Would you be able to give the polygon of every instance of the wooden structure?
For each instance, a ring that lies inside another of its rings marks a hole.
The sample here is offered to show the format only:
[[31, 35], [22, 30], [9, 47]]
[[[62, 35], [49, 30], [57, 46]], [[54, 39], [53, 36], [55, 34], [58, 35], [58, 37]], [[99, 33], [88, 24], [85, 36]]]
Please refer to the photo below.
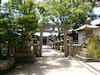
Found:
[[[42, 56], [42, 51], [43, 37], [43, 32], [51, 32], [60, 33], [64, 33], [64, 45], [65, 49], [64, 47], [65, 56], [68, 56], [68, 50], [67, 41], [67, 37], [66, 37], [68, 33], [73, 33], [71, 31], [67, 31], [67, 29], [74, 26], [74, 24], [69, 24], [71, 25], [43, 25], [43, 26], [40, 31], [39, 29], [38, 32], [40, 32], [40, 49], [39, 53], [40, 51], [40, 56]], [[53, 29], [51, 30], [43, 30], [44, 27], [51, 28]], [[61, 31], [56, 31], [55, 28], [61, 28], [63, 30]]]

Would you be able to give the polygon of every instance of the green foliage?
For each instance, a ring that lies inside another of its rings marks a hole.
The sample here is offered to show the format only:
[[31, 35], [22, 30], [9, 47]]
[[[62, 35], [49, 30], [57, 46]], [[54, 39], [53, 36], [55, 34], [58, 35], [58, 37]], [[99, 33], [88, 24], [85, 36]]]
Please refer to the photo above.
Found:
[[80, 2], [86, 2], [90, 3], [91, 2], [92, 7], [98, 7], [99, 6], [99, 2], [100, 0], [77, 0]]
[[92, 9], [91, 4], [82, 3], [76, 0], [45, 0], [45, 2], [40, 2], [37, 4], [39, 11], [42, 15], [42, 17], [45, 17], [49, 19], [49, 22], [53, 22], [55, 24], [70, 24], [75, 23], [75, 27], [73, 28], [76, 28], [80, 26], [80, 25], [85, 23], [88, 13], [92, 11]]
[[37, 31], [36, 30], [36, 29], [41, 27], [40, 23], [39, 25], [38, 22], [39, 18], [40, 20], [40, 15], [38, 14], [36, 10], [37, 8], [34, 2], [34, 0], [23, 0], [25, 1], [21, 0], [9, 0], [9, 2], [5, 3], [2, 8], [2, 12], [3, 11], [5, 12], [1, 13], [0, 18], [0, 46], [5, 46], [5, 45], [14, 47], [17, 46], [24, 46], [26, 41], [30, 41], [32, 40], [31, 38], [31, 34]]
[[[75, 23], [75, 28], [79, 27], [82, 23], [83, 25], [87, 17], [88, 12], [91, 12], [92, 10], [91, 5], [84, 3], [82, 3], [76, 0], [47, 0], [37, 3], [35, 3], [35, 0], [9, 0], [7, 3], [6, 2], [2, 8], [3, 13], [1, 13], [0, 18], [0, 46], [2, 42], [4, 45], [5, 43], [11, 46], [17, 46], [15, 45], [21, 44], [21, 45], [25, 43], [25, 41], [30, 41], [31, 39], [30, 35], [36, 31], [36, 29], [41, 27], [41, 24], [40, 26], [39, 22], [44, 23], [63, 24], [70, 24]], [[19, 31], [20, 30], [22, 31]]]
[[92, 57], [97, 58], [95, 59], [100, 61], [100, 38], [96, 37], [97, 38], [87, 38], [89, 39], [85, 42], [90, 46], [87, 47], [87, 51]]
[[36, 15], [24, 15], [20, 18], [18, 19], [20, 19], [19, 22], [20, 25], [23, 25], [23, 29], [24, 27], [26, 31], [32, 31], [37, 29], [38, 27], [39, 29], [38, 20], [36, 17]]
[[46, 17], [43, 18], [43, 23], [48, 23], [49, 21], [50, 20]]

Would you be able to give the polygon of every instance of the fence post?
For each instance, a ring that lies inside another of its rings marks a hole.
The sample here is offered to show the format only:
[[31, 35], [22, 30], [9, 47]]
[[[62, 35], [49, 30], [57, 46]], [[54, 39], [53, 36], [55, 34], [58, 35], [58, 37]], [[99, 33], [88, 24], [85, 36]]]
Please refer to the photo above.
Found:
[[64, 29], [64, 48], [65, 56], [68, 56], [69, 52], [68, 54], [68, 49], [67, 36], [67, 32], [65, 27]]
[[72, 55], [73, 47], [72, 43], [73, 45], [73, 37], [71, 35], [69, 38], [69, 55], [73, 56]]

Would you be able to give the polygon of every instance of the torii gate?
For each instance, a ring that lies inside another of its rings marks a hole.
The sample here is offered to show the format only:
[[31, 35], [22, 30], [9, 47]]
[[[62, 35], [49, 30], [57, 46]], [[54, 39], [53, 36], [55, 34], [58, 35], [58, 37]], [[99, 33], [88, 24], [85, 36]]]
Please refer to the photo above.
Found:
[[[43, 25], [40, 31], [39, 30], [40, 34], [40, 49], [39, 52], [41, 57], [42, 55], [42, 51], [43, 37], [43, 32], [51, 32], [60, 33], [64, 33], [64, 45], [65, 49], [64, 47], [65, 56], [68, 56], [68, 51], [67, 40], [67, 36], [66, 38], [67, 34], [72, 33], [71, 31], [67, 31], [67, 29], [74, 26], [74, 24], [69, 24], [71, 25]], [[55, 31], [55, 28], [62, 28], [64, 30], [60, 31]], [[43, 30], [44, 27], [48, 28], [52, 28], [52, 30]]]

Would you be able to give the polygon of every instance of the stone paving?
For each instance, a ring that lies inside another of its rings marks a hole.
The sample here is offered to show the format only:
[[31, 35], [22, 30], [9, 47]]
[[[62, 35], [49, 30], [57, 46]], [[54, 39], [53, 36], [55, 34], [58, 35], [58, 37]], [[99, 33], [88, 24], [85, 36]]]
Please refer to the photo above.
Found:
[[95, 68], [100, 72], [100, 62], [87, 62], [87, 64], [88, 64]]
[[96, 75], [90, 71], [80, 64], [79, 63], [77, 60], [68, 58], [69, 57], [65, 57], [63, 53], [49, 48], [50, 47], [44, 46], [43, 49], [43, 57], [37, 58], [37, 62], [36, 63], [24, 64], [21, 65], [20, 63], [18, 66], [15, 66], [17, 67], [4, 75]]
[[91, 71], [95, 73], [96, 75], [100, 75], [100, 62], [86, 62], [84, 63], [86, 68], [87, 68]]

